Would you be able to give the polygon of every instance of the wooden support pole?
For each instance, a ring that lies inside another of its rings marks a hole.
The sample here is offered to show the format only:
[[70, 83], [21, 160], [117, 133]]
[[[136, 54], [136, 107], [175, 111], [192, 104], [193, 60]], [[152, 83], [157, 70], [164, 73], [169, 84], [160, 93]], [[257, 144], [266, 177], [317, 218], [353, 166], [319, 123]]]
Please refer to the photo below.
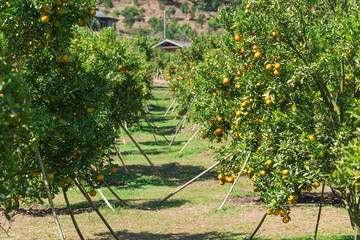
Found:
[[68, 210], [72, 220], [74, 226], [78, 234], [80, 239], [82, 240], [86, 240], [85, 239], [82, 234], [74, 216], [73, 212], [71, 208], [71, 206], [68, 199], [67, 194], [63, 186], [62, 189], [64, 197], [67, 207]]
[[174, 99], [171, 104], [168, 108], [164, 115], [165, 117], [169, 111], [174, 104], [176, 100]]
[[147, 124], [150, 129], [156, 143], [157, 145], [158, 143], [158, 142], [154, 133], [154, 129], [153, 128], [150, 124], [146, 116], [145, 115], [145, 120]]
[[128, 206], [116, 193], [112, 190], [108, 183], [103, 180], [102, 181], [111, 192], [123, 205]]
[[160, 173], [155, 167], [147, 156], [140, 147], [130, 134], [126, 128], [121, 124], [121, 126], [129, 137], [133, 142], [139, 150], [149, 163], [153, 170], [159, 175], [161, 179], [163, 179], [162, 175]]
[[160, 134], [161, 135], [162, 135], [167, 142], [170, 142], [161, 130], [147, 118], [147, 119], [151, 125], [152, 126], [156, 128]]
[[135, 181], [134, 180], [131, 175], [129, 170], [128, 169], [121, 156], [119, 149], [118, 150], [117, 146], [114, 145], [114, 147], [120, 160], [121, 161], [123, 166], [124, 166], [125, 171], [131, 180], [131, 181]]
[[180, 126], [178, 127], [176, 132], [170, 144], [168, 145], [171, 146], [177, 135], [179, 131], [182, 127], [183, 122], [185, 121], [189, 112], [197, 97], [197, 94], [196, 94], [186, 113], [180, 123]]
[[112, 206], [104, 195], [100, 189], [97, 189], [97, 190], [105, 202], [112, 211], [115, 212], [114, 208]]
[[226, 202], [230, 195], [237, 182], [241, 175], [248, 161], [251, 154], [251, 151], [249, 151], [248, 155], [241, 170], [231, 187], [228, 193], [223, 202], [219, 208], [219, 209], [223, 209], [222, 208]]
[[36, 143], [36, 150], [37, 156], [41, 169], [43, 177], [44, 182], [46, 189], [49, 201], [52, 211], [55, 222], [59, 232], [60, 238], [62, 240], [64, 240], [64, 236], [58, 219], [56, 213], [54, 205], [52, 200], [51, 193], [45, 170], [37, 142]]
[[317, 238], [317, 234], [320, 220], [322, 208], [323, 201], [324, 199], [324, 195], [325, 183], [323, 183], [321, 196], [319, 210], [317, 220], [314, 236], [314, 238], [312, 239], [316, 240]]
[[194, 131], [197, 125], [195, 122], [193, 129], [191, 130]]
[[120, 240], [119, 238], [109, 224], [100, 212], [96, 207], [92, 201], [91, 199], [83, 188], [83, 187], [80, 182], [76, 179], [74, 180], [75, 184], [84, 196], [88, 202], [89, 202], [94, 211], [95, 211], [106, 226], [114, 237], [116, 238], [114, 239]]
[[260, 228], [264, 221], [267, 215], [267, 213], [265, 213], [265, 214], [258, 225], [253, 232], [249, 238], [249, 240], [252, 240], [255, 235]]
[[200, 129], [200, 127], [195, 133], [188, 141], [184, 146], [179, 152], [180, 154], [182, 152], [194, 137], [199, 133]]
[[[189, 181], [173, 192], [167, 196], [159, 202], [160, 204], [162, 203], [180, 191], [189, 185], [194, 182], [199, 178], [204, 175], [208, 172], [210, 171], [218, 165], [220, 164], [220, 161], [219, 161], [213, 165], [195, 177]], [[224, 159], [226, 159], [231, 156], [232, 156], [232, 154], [228, 154]]]

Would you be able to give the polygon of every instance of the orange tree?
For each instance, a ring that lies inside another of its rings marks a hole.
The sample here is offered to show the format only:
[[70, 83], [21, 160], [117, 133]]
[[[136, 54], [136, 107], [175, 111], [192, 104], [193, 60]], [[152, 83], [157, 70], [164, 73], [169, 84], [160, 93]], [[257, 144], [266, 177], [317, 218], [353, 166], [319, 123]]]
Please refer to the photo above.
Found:
[[[260, 0], [246, 2], [236, 10], [223, 9], [219, 11], [219, 19], [226, 32], [223, 38], [221, 52], [211, 51], [207, 57], [209, 61], [200, 62], [197, 68], [198, 74], [193, 82], [199, 94], [193, 113], [193, 119], [201, 124], [202, 136], [211, 140], [215, 139], [219, 141], [230, 136], [230, 145], [218, 150], [220, 156], [225, 153], [233, 153], [233, 157], [221, 161], [220, 183], [232, 182], [241, 167], [248, 152], [252, 153], [245, 170], [253, 181], [255, 191], [260, 193], [267, 206], [267, 213], [281, 216], [286, 224], [290, 219], [290, 205], [295, 203], [302, 191], [310, 191], [324, 181], [338, 191], [348, 204], [351, 222], [358, 240], [360, 233], [358, 190], [351, 191], [352, 197], [348, 198], [346, 193], [351, 186], [345, 183], [337, 161], [345, 156], [341, 148], [356, 136], [353, 132], [357, 124], [348, 112], [356, 106], [359, 93], [357, 86], [359, 71], [356, 65], [359, 58], [359, 37], [358, 4], [354, 1], [337, 2], [333, 1], [324, 2], [319, 0], [307, 1], [278, 1]], [[329, 178], [337, 170], [341, 173]], [[337, 175], [340, 180], [335, 182]]]
[[17, 145], [25, 141], [27, 134], [26, 124], [30, 121], [30, 115], [28, 103], [28, 90], [26, 85], [21, 80], [21, 79], [11, 66], [11, 55], [6, 47], [3, 36], [2, 34], [0, 37], [0, 116], [0, 174], [0, 204], [6, 208], [6, 213], [14, 207], [15, 207], [10, 196], [12, 193], [13, 197], [25, 196], [26, 192], [23, 188], [16, 189], [17, 182], [13, 180], [19, 170], [17, 157], [13, 150], [17, 148]]
[[170, 60], [167, 64], [167, 67], [165, 72], [166, 76], [170, 81], [170, 86], [169, 90], [172, 94], [174, 98], [180, 103], [181, 108], [179, 112], [180, 115], [184, 115], [187, 111], [193, 99], [196, 94], [197, 90], [194, 82], [197, 75], [197, 71], [196, 67], [198, 63], [204, 61], [207, 54], [208, 56], [208, 52], [217, 47], [218, 42], [218, 38], [213, 36], [200, 35], [192, 40], [192, 45], [188, 48], [179, 49], [176, 53], [169, 53]]
[[[25, 197], [40, 198], [38, 189], [43, 187], [38, 180], [31, 178], [39, 174], [33, 170], [36, 162], [33, 157], [29, 157], [29, 153], [35, 146], [34, 137], [39, 136], [34, 130], [35, 122], [40, 123], [34, 118], [30, 121], [21, 122], [23, 110], [25, 114], [29, 106], [34, 114], [36, 104], [24, 95], [25, 87], [28, 86], [27, 93], [36, 92], [35, 82], [40, 78], [51, 76], [53, 68], [64, 73], [64, 69], [60, 65], [60, 56], [64, 57], [65, 63], [70, 61], [69, 56], [64, 52], [73, 33], [72, 26], [75, 22], [86, 21], [96, 13], [94, 9], [90, 9], [92, 2], [74, 1], [9, 1], [1, 0], [0, 5], [0, 21], [2, 49], [1, 56], [5, 56], [4, 60], [4, 83], [2, 103], [5, 107], [2, 124], [9, 127], [12, 137], [16, 136], [16, 143], [11, 142], [5, 131], [6, 144], [2, 146], [7, 152], [1, 148], [3, 177], [0, 184], [6, 187], [5, 196], [1, 197], [2, 205], [8, 210], [19, 207], [19, 200]], [[18, 121], [15, 131], [25, 130], [15, 136], [13, 121]], [[40, 96], [39, 100], [50, 99], [50, 94]], [[4, 154], [13, 160], [7, 162]], [[5, 148], [7, 144], [13, 144], [10, 148]], [[10, 112], [11, 104], [13, 104], [14, 110]], [[39, 96], [32, 94], [35, 100]], [[41, 129], [44, 133], [46, 129]]]
[[[28, 102], [32, 116], [32, 121], [26, 125], [27, 139], [13, 149], [15, 167], [10, 163], [4, 165], [9, 169], [17, 169], [11, 178], [0, 179], [8, 186], [8, 203], [18, 201], [19, 195], [14, 194], [21, 190], [26, 193], [19, 198], [32, 196], [39, 199], [45, 196], [45, 189], [39, 178], [40, 173], [35, 153], [36, 144], [38, 144], [44, 163], [53, 196], [62, 188], [69, 188], [75, 177], [94, 189], [96, 182], [104, 178], [105, 171], [110, 167], [111, 172], [115, 172], [105, 156], [107, 150], [114, 144], [117, 134], [116, 130], [122, 121], [134, 122], [138, 113], [142, 110], [142, 100], [149, 96], [148, 72], [141, 67], [141, 60], [127, 53], [113, 32], [108, 30], [96, 37], [76, 29], [75, 25], [83, 26], [89, 22], [96, 12], [92, 6], [94, 1], [73, 1], [67, 0], [45, 1], [1, 1], [1, 26], [4, 31], [4, 46], [10, 51], [9, 69], [17, 69], [19, 78], [28, 85], [32, 99]], [[21, 104], [15, 107], [22, 108]]]

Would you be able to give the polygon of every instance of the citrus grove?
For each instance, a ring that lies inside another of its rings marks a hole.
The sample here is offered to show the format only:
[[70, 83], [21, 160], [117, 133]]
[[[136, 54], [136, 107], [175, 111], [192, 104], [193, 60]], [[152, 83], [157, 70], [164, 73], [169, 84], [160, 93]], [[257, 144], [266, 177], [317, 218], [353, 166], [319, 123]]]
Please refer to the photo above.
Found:
[[108, 152], [115, 142], [119, 128], [126, 122], [129, 127], [139, 120], [146, 100], [150, 97], [150, 65], [144, 62], [143, 52], [138, 49], [129, 53], [129, 44], [118, 39], [114, 30], [106, 29], [97, 36], [86, 30], [96, 13], [93, 1], [71, 0], [47, 0], [7, 1], [1, 0], [0, 5], [0, 53], [1, 73], [0, 90], [1, 120], [0, 205], [5, 208], [5, 213], [18, 209], [21, 202], [39, 201], [47, 196], [45, 187], [42, 181], [40, 168], [36, 152], [37, 148], [43, 160], [52, 198], [71, 187], [75, 180], [81, 182], [93, 197], [99, 181], [103, 180], [106, 173], [116, 173], [116, 168], [108, 158]]
[[253, 191], [259, 194], [266, 204], [265, 214], [280, 218], [285, 223], [290, 222], [292, 207], [304, 191], [310, 192], [321, 186], [328, 186], [344, 200], [356, 240], [360, 238], [360, 155], [359, 134], [360, 114], [359, 67], [360, 5], [354, 0], [345, 1], [301, 0], [262, 0], [244, 1], [236, 9], [229, 7], [220, 9], [216, 19], [225, 31], [221, 34], [194, 37], [191, 46], [169, 54], [162, 53], [155, 60], [155, 53], [146, 37], [120, 38], [112, 26], [95, 35], [90, 29], [97, 11], [94, 0], [0, 0], [0, 209], [9, 220], [13, 210], [18, 210], [23, 203], [31, 205], [64, 194], [75, 185], [94, 198], [106, 175], [117, 173], [117, 167], [109, 157], [123, 128], [138, 125], [142, 118], [148, 122], [145, 109], [151, 96], [151, 82], [156, 68], [163, 68], [166, 80], [170, 80], [170, 93], [180, 106], [178, 114], [197, 124], [200, 129], [199, 136], [211, 142], [221, 143], [222, 147], [215, 147], [216, 160], [220, 161], [217, 177], [220, 185], [234, 182], [240, 174], [251, 178]]
[[[190, 109], [190, 118], [201, 126], [201, 136], [206, 139], [226, 142], [226, 146], [217, 149], [218, 154], [217, 158], [221, 161], [218, 177], [221, 185], [235, 180], [245, 162], [246, 156], [251, 153], [243, 172], [251, 178], [255, 192], [259, 192], [267, 206], [266, 214], [277, 215], [286, 223], [291, 220], [291, 206], [295, 204], [302, 191], [312, 191], [323, 183], [328, 185], [343, 198], [347, 207], [356, 239], [360, 239], [359, 178], [359, 168], [356, 151], [346, 152], [342, 149], [358, 136], [354, 132], [358, 125], [352, 112], [358, 106], [360, 94], [358, 87], [359, 70], [357, 64], [359, 60], [359, 6], [356, 1], [276, 1], [261, 0], [244, 2], [238, 9], [220, 9], [217, 16], [225, 32], [216, 48], [208, 44], [210, 49], [205, 49], [200, 60], [178, 66], [184, 73], [172, 77], [172, 90], [175, 98], [182, 103], [186, 110], [196, 93], [195, 105]], [[184, 55], [190, 59], [198, 57], [197, 53], [185, 50], [178, 55]], [[233, 154], [230, 158], [224, 159], [229, 153]], [[350, 143], [353, 150], [356, 143]]]

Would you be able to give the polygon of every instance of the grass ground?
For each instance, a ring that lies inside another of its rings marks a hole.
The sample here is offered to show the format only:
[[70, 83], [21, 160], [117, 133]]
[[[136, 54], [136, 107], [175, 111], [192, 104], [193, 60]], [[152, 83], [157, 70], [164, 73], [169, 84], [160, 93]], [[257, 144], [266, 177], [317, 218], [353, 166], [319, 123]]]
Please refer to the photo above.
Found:
[[[131, 182], [116, 155], [112, 156], [120, 166], [116, 174], [112, 176], [106, 176], [105, 180], [114, 184], [112, 188], [129, 206], [124, 208], [106, 188], [101, 189], [115, 209], [115, 213], [108, 208], [97, 193], [93, 199], [100, 210], [121, 239], [245, 239], [257, 225], [264, 213], [265, 207], [253, 192], [248, 178], [241, 178], [229, 200], [223, 210], [217, 210], [231, 185], [220, 186], [217, 182], [215, 169], [161, 205], [157, 202], [181, 185], [213, 164], [213, 154], [207, 142], [195, 138], [186, 149], [179, 155], [179, 151], [185, 143], [193, 134], [192, 126], [189, 122], [176, 139], [173, 146], [169, 147], [167, 142], [161, 135], [156, 135], [158, 143], [156, 145], [150, 130], [144, 121], [142, 130], [135, 128], [130, 129], [133, 136], [162, 174], [166, 180], [160, 180], [158, 176], [153, 172], [145, 158], [141, 155], [129, 138], [125, 137], [126, 145], [120, 137], [119, 146], [124, 160], [136, 181]], [[291, 214], [292, 220], [287, 224], [283, 224], [280, 217], [268, 216], [257, 235], [257, 239], [311, 239], [314, 231], [318, 209], [315, 205], [294, 206]], [[51, 214], [47, 206], [29, 206], [16, 216], [9, 233], [10, 237], [0, 232], [0, 239], [58, 239], [58, 233]], [[76, 218], [85, 238], [97, 240], [113, 239], [108, 230], [77, 189], [73, 188], [68, 193]], [[332, 206], [324, 206], [319, 229], [319, 239], [353, 239], [349, 220], [345, 208]], [[166, 87], [155, 87], [154, 92], [155, 100], [150, 101], [150, 108], [149, 119], [159, 127], [170, 140], [180, 119], [174, 115], [163, 116], [166, 109], [170, 102]], [[59, 217], [66, 239], [79, 239], [69, 217], [64, 209], [65, 203], [62, 196], [58, 195], [55, 199], [55, 204], [60, 213]], [[319, 194], [319, 190], [313, 194]]]

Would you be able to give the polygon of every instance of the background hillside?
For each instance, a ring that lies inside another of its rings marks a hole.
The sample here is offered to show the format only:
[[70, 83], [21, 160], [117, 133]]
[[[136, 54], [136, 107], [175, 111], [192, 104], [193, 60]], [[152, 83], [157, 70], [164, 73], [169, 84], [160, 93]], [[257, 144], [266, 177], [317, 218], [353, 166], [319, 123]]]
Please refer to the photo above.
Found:
[[99, 0], [98, 5], [99, 9], [109, 16], [119, 19], [116, 25], [117, 29], [121, 35], [127, 34], [132, 35], [140, 34], [142, 35], [163, 37], [163, 26], [164, 10], [167, 14], [167, 38], [182, 40], [189, 40], [193, 35], [210, 31], [213, 32], [219, 28], [216, 19], [213, 19], [216, 14], [217, 9], [222, 6], [228, 6], [240, 4], [240, 0], [225, 1], [221, 0], [148, 0]]

